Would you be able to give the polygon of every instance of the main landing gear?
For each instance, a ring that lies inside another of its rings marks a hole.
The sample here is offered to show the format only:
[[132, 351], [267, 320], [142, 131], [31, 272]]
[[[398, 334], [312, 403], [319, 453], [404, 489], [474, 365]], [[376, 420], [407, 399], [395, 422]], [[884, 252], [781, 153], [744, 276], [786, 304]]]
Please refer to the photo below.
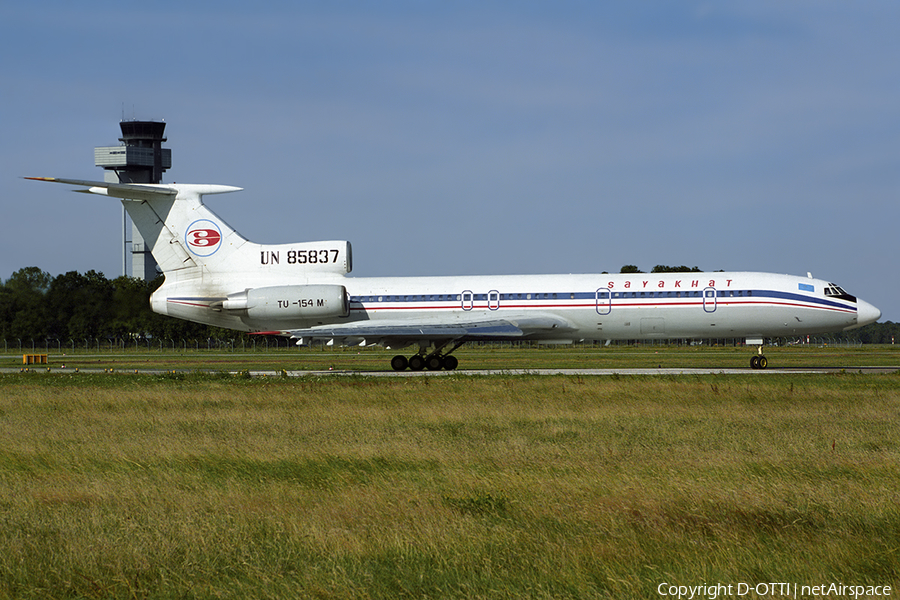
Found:
[[391, 367], [396, 371], [402, 371], [408, 368], [413, 371], [420, 371], [424, 369], [434, 371], [444, 369], [449, 371], [457, 368], [458, 364], [456, 357], [448, 355], [447, 356], [433, 355], [425, 356], [417, 354], [407, 358], [402, 355], [398, 355], [392, 358], [391, 363]]
[[758, 346], [758, 354], [752, 357], [750, 361], [750, 365], [752, 369], [765, 369], [768, 363], [767, 359], [763, 354], [763, 346]]
[[433, 352], [426, 354], [424, 349], [420, 348], [420, 352], [408, 358], [402, 355], [397, 355], [391, 359], [391, 367], [396, 371], [402, 371], [408, 368], [413, 371], [420, 371], [424, 369], [435, 371], [443, 369], [449, 371], [455, 370], [458, 365], [458, 359], [450, 354], [463, 344], [459, 342], [446, 353], [440, 352], [446, 343], [437, 346]]

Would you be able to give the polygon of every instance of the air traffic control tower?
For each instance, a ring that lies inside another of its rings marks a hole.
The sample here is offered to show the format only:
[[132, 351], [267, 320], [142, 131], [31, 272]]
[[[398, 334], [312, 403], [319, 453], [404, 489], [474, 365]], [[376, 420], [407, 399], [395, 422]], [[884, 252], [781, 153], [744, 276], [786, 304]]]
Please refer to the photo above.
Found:
[[[171, 167], [171, 150], [162, 148], [162, 143], [166, 141], [164, 134], [166, 123], [154, 121], [121, 121], [120, 126], [122, 133], [119, 146], [95, 147], [95, 165], [104, 168], [104, 181], [115, 183], [161, 183], [163, 172]], [[132, 276], [149, 281], [158, 275], [157, 265], [138, 230], [132, 225]], [[126, 274], [127, 252], [125, 248], [125, 214], [123, 208], [123, 274]]]

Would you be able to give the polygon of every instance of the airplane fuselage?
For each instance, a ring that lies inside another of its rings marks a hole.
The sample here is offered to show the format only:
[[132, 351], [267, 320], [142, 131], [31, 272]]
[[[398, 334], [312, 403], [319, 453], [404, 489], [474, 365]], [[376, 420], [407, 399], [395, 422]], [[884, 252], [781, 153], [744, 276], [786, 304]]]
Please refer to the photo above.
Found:
[[[153, 298], [153, 307], [159, 312], [204, 323], [249, 331], [282, 331], [322, 327], [324, 336], [329, 326], [367, 321], [373, 324], [395, 322], [451, 322], [455, 320], [525, 318], [531, 315], [549, 315], [560, 319], [558, 326], [529, 333], [523, 339], [558, 342], [629, 339], [742, 337], [761, 338], [832, 332], [857, 326], [861, 311], [864, 322], [871, 311], [868, 304], [846, 294], [825, 294], [836, 287], [826, 281], [797, 276], [747, 272], [654, 274], [538, 275], [360, 278], [320, 275], [315, 282], [344, 286], [349, 302], [349, 314], [328, 318], [306, 318], [292, 314], [289, 306], [299, 302], [317, 303], [318, 298], [297, 296], [289, 286], [263, 320], [211, 309], [226, 296], [211, 289], [209, 294], [189, 294], [179, 294], [176, 286], [163, 286]], [[248, 286], [265, 287], [269, 283], [264, 280]], [[284, 307], [284, 318], [278, 318], [278, 304]], [[297, 281], [301, 288], [308, 280]]]

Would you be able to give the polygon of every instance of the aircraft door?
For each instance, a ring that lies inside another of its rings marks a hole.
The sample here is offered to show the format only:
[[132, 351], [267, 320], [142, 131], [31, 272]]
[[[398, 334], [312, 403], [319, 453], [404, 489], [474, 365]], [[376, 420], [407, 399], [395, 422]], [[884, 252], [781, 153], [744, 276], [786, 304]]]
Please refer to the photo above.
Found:
[[703, 308], [705, 312], [710, 313], [715, 312], [717, 305], [717, 292], [715, 288], [711, 287], [706, 287], [703, 292]]
[[491, 290], [488, 294], [488, 308], [491, 310], [495, 310], [499, 309], [500, 305], [500, 293], [495, 290]]
[[611, 291], [607, 288], [599, 288], [596, 292], [596, 312], [601, 315], [606, 315], [610, 314], [612, 305], [611, 300]]
[[462, 306], [461, 306], [464, 311], [469, 311], [473, 309], [474, 305], [474, 296], [473, 291], [467, 290], [461, 293], [461, 298]]

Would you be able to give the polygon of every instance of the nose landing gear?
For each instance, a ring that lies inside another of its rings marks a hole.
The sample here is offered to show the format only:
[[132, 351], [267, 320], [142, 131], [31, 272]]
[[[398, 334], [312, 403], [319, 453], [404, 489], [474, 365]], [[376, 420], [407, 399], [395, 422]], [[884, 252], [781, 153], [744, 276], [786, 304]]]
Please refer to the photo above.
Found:
[[752, 369], [765, 369], [767, 366], [767, 357], [760, 355], [751, 357], [750, 365]]
[[750, 361], [750, 365], [752, 369], [765, 369], [768, 363], [767, 359], [763, 354], [763, 347], [761, 344], [758, 348], [758, 354], [752, 357]]

